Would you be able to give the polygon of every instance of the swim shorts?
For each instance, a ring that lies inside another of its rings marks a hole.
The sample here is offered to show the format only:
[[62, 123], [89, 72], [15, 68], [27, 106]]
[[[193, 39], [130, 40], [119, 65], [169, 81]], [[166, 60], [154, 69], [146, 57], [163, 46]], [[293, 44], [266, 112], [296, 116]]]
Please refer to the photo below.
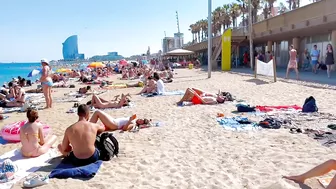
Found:
[[99, 160], [99, 158], [100, 154], [98, 149], [95, 149], [95, 150], [94, 154], [90, 157], [86, 159], [80, 159], [75, 156], [73, 152], [70, 152], [69, 156], [67, 158], [71, 163], [72, 164], [76, 166], [84, 166], [95, 162]]
[[312, 60], [311, 63], [313, 65], [317, 65], [318, 64], [318, 60]]

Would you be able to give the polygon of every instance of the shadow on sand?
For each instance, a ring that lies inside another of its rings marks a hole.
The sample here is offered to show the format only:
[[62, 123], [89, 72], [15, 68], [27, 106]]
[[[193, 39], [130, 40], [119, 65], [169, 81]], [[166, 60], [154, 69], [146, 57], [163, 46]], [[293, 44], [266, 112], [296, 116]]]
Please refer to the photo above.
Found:
[[255, 83], [257, 85], [261, 85], [270, 84], [270, 82], [268, 82], [258, 79], [249, 79], [244, 81], [247, 81], [245, 82]]

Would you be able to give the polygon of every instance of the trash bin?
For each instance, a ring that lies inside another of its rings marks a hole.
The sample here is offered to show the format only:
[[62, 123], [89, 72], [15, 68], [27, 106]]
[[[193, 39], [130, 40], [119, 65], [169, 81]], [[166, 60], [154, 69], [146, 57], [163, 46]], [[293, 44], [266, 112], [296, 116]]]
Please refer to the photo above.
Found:
[[189, 65], [189, 69], [193, 69], [193, 64], [191, 62]]

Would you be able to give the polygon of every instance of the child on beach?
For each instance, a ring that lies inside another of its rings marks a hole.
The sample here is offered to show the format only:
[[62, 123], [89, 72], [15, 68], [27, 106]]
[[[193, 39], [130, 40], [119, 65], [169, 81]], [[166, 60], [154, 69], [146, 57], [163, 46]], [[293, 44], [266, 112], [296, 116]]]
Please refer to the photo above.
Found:
[[37, 110], [32, 109], [28, 109], [27, 114], [28, 122], [21, 128], [20, 133], [20, 138], [22, 145], [21, 152], [23, 156], [28, 157], [37, 157], [47, 152], [56, 141], [56, 136], [54, 135], [45, 137], [45, 139], [43, 135], [42, 125], [36, 122], [38, 118], [38, 114]]

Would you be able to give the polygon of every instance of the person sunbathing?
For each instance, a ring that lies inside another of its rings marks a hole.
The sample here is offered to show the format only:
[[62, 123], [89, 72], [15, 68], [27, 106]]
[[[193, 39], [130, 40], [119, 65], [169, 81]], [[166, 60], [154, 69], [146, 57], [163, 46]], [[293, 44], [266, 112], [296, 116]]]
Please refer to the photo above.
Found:
[[122, 95], [121, 99], [119, 100], [116, 99], [115, 101], [108, 101], [97, 96], [98, 95], [93, 95], [92, 98], [91, 103], [88, 102], [88, 104], [90, 104], [95, 108], [101, 109], [108, 108], [120, 108], [124, 106], [127, 106], [129, 102], [128, 97], [127, 95]]
[[27, 93], [42, 93], [42, 91], [43, 93], [42, 88], [39, 88], [35, 89], [31, 89], [24, 91]]
[[19, 86], [17, 84], [13, 84], [14, 92], [14, 98], [10, 98], [9, 100], [1, 100], [0, 103], [0, 107], [22, 107], [24, 105], [25, 101], [25, 93], [24, 89], [23, 89]]
[[62, 155], [66, 157], [73, 165], [78, 166], [82, 166], [90, 164], [96, 162], [99, 158], [99, 150], [95, 146], [96, 136], [105, 130], [104, 126], [94, 123], [88, 121], [90, 116], [90, 110], [88, 106], [84, 104], [80, 104], [78, 108], [77, 113], [78, 117], [79, 117], [77, 122], [70, 126], [66, 129], [62, 143], [57, 146]]
[[89, 92], [93, 92], [91, 90], [91, 86], [89, 86], [85, 87], [79, 88], [79, 92], [78, 90], [79, 94], [87, 94]]
[[27, 111], [27, 115], [28, 121], [20, 130], [20, 138], [22, 146], [21, 151], [22, 155], [26, 157], [36, 157], [48, 152], [48, 151], [56, 141], [56, 137], [55, 135], [51, 135], [44, 137], [43, 134], [43, 129], [41, 124], [36, 122], [38, 118], [38, 114], [37, 110], [31, 109], [29, 108]]
[[136, 114], [133, 115], [129, 117], [117, 118], [113, 118], [105, 112], [98, 110], [94, 112], [90, 120], [90, 122], [95, 123], [97, 123], [99, 119], [105, 127], [105, 130], [113, 131], [117, 130], [128, 131], [132, 130], [134, 126], [138, 126], [142, 125], [149, 124], [149, 120], [145, 119], [139, 119], [135, 121], [136, 117]]
[[149, 76], [147, 80], [147, 85], [137, 94], [142, 94], [155, 93], [157, 90], [156, 81], [154, 81], [152, 76]]
[[[318, 177], [328, 173], [329, 172], [333, 170], [336, 170], [336, 160], [329, 160], [317, 166], [303, 174], [295, 176], [283, 176], [283, 178], [294, 181], [294, 182], [303, 183], [308, 179], [314, 177]], [[331, 181], [326, 189], [335, 189], [336, 187], [336, 175]]]
[[187, 89], [184, 95], [181, 100], [177, 103], [179, 105], [183, 103], [184, 102], [192, 102], [193, 105], [200, 104], [208, 104], [206, 105], [220, 104], [225, 102], [226, 98], [220, 94], [216, 95], [202, 91], [202, 90], [194, 88], [187, 88]]

